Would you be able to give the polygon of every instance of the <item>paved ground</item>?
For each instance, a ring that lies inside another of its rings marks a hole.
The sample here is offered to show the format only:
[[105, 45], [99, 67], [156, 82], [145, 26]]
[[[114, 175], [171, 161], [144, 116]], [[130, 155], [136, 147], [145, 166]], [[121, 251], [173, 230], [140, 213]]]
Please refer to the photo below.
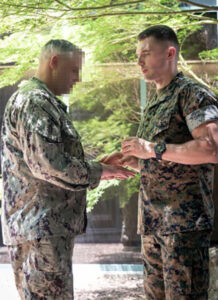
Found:
[[[76, 244], [74, 252], [74, 280], [75, 300], [136, 300], [144, 299], [142, 285], [142, 266], [140, 263], [140, 250], [136, 248], [130, 249], [123, 248], [122, 244]], [[0, 276], [1, 300], [19, 300], [14, 283], [13, 275], [6, 252], [6, 248], [0, 248]], [[209, 296], [209, 300], [218, 300], [218, 247], [213, 247], [210, 250], [211, 280]]]
[[[74, 264], [74, 284], [75, 300], [117, 300], [115, 299], [123, 300], [121, 299], [128, 300], [143, 299], [142, 280], [141, 272], [135, 272], [131, 274], [131, 272], [116, 271], [112, 272], [103, 272], [97, 267], [100, 265], [88, 264], [82, 265], [78, 264]], [[11, 267], [9, 264], [0, 264], [0, 278], [1, 296], [1, 300], [20, 300], [18, 295], [15, 287], [13, 275]]]
[[[139, 248], [124, 248], [122, 244], [118, 243], [114, 244], [75, 244], [73, 260], [74, 262], [74, 282], [75, 300], [117, 300], [128, 300], [143, 299], [142, 278], [142, 270], [140, 250]], [[19, 298], [14, 283], [13, 273], [10, 265], [6, 247], [2, 247], [0, 250], [0, 276], [1, 300], [18, 300]]]
[[[140, 247], [130, 247], [126, 248], [120, 243], [76, 243], [74, 249], [73, 262], [77, 264], [136, 264], [141, 264], [141, 260]], [[10, 263], [6, 247], [0, 247], [0, 263]]]

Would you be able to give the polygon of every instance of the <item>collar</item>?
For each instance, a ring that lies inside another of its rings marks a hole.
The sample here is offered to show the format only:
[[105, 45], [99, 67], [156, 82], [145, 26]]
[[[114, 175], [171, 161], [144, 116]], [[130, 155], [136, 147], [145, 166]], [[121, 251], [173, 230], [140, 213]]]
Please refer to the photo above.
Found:
[[184, 76], [183, 72], [179, 72], [170, 82], [168, 85], [161, 89], [156, 92], [158, 96], [162, 96], [160, 95], [164, 94], [174, 86], [175, 85], [173, 84], [182, 78], [184, 78]]
[[157, 91], [156, 92], [151, 100], [151, 101], [148, 102], [148, 107], [149, 109], [155, 106], [164, 101], [167, 101], [171, 99], [171, 94], [172, 96], [173, 91], [177, 85], [176, 83], [182, 79], [184, 78], [184, 76], [183, 72], [179, 72], [171, 81], [168, 85], [161, 89]]
[[54, 99], [56, 103], [55, 104], [59, 106], [61, 108], [66, 112], [67, 112], [67, 107], [55, 94], [54, 95], [50, 89], [48, 89], [48, 88], [44, 82], [39, 79], [35, 77], [33, 77], [32, 76], [31, 81], [37, 84], [40, 88], [45, 90], [49, 95], [53, 102]]

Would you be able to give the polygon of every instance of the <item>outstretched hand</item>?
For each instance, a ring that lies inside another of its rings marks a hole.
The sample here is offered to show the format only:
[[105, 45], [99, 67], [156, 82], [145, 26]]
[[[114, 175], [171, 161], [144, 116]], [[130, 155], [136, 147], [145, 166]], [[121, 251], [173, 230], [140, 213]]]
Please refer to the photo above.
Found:
[[99, 162], [102, 163], [111, 165], [122, 166], [121, 162], [119, 161], [125, 156], [121, 153], [123, 152], [115, 152], [109, 155], [106, 155], [102, 158], [101, 158]]
[[138, 160], [139, 159], [133, 156], [127, 156], [125, 155], [121, 152], [115, 152], [109, 155], [104, 156], [100, 161], [102, 163], [110, 165], [120, 166], [124, 167], [125, 166], [129, 167], [137, 171], [139, 171]]
[[119, 166], [111, 165], [102, 164], [103, 168], [101, 179], [101, 180], [105, 180], [116, 179], [122, 180], [126, 179], [130, 177], [132, 178], [137, 174], [133, 171], [131, 171], [125, 168]]

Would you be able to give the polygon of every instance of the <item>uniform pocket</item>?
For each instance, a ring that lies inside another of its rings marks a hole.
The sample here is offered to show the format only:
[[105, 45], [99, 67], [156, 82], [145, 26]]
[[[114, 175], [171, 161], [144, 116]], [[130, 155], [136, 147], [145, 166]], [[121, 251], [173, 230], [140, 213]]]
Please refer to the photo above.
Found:
[[209, 273], [208, 268], [209, 258], [208, 249], [207, 247], [197, 248], [176, 247], [173, 249], [172, 247], [171, 251], [167, 250], [164, 261], [164, 275], [166, 287], [167, 294], [180, 296], [201, 294], [207, 291], [209, 284]]
[[193, 251], [192, 271], [192, 290], [196, 293], [202, 293], [207, 291], [209, 287], [209, 251], [207, 247], [201, 247], [203, 248], [198, 248]]
[[153, 137], [163, 132], [169, 128], [170, 121], [172, 116], [170, 113], [169, 115], [165, 116], [161, 116], [156, 118], [156, 121], [154, 123], [154, 129], [152, 133], [153, 133]]

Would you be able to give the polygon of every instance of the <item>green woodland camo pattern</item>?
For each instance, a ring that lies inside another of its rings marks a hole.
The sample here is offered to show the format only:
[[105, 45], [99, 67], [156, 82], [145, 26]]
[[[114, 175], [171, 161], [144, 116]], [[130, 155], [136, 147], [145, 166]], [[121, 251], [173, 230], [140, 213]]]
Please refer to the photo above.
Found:
[[75, 240], [62, 237], [47, 238], [29, 241], [20, 245], [8, 246], [9, 250], [11, 261], [15, 276], [15, 282], [21, 299], [30, 300], [73, 300], [73, 286], [72, 263], [72, 257], [74, 241]]
[[102, 169], [99, 163], [85, 161], [80, 138], [71, 121], [65, 105], [38, 79], [32, 78], [19, 89], [9, 100], [6, 107], [2, 130], [2, 168], [4, 193], [3, 198], [3, 212], [2, 219], [4, 244], [13, 245], [24, 243], [28, 240], [32, 240], [46, 237], [63, 236], [74, 236], [85, 231], [86, 223], [86, 189], [96, 187], [99, 183]]
[[210, 233], [207, 231], [200, 231], [198, 232], [189, 232], [181, 234], [180, 233], [167, 235], [163, 235], [155, 234], [142, 236], [142, 255], [144, 266], [144, 287], [146, 298], [146, 300], [204, 300], [208, 299], [207, 295], [207, 291], [209, 287], [209, 253]]
[[[214, 168], [214, 164], [187, 165], [161, 160], [153, 159], [141, 160], [141, 176], [139, 204], [138, 233], [143, 235], [155, 232], [162, 234], [167, 234], [180, 232], [206, 230], [211, 229], [213, 225], [214, 211], [212, 195], [213, 174]], [[185, 77], [182, 73], [178, 73], [168, 86], [159, 91], [152, 100], [147, 103], [139, 128], [137, 136], [146, 140], [153, 142], [165, 141], [166, 143], [179, 144], [193, 140], [191, 133], [193, 129], [206, 122], [214, 120], [218, 120], [218, 102], [214, 95], [204, 87]]]

